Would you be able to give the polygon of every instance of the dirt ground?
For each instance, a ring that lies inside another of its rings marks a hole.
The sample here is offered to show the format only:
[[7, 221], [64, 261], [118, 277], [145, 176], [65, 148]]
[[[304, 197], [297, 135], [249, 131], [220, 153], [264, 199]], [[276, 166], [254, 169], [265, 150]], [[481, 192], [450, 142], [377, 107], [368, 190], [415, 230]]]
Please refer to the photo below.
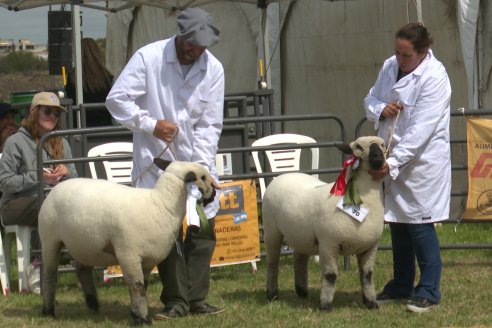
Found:
[[47, 71], [45, 72], [37, 72], [30, 75], [17, 73], [17, 74], [0, 75], [0, 101], [5, 102], [10, 102], [11, 93], [14, 92], [35, 90], [38, 91], [48, 91], [59, 90], [62, 84], [60, 76], [49, 76]]

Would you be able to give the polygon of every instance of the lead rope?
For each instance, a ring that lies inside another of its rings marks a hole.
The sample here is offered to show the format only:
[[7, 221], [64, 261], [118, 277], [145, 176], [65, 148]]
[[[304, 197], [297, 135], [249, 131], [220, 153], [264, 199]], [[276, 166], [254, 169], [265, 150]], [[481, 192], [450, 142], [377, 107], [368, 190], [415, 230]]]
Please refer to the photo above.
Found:
[[[164, 153], [168, 148], [175, 160], [178, 160], [176, 153], [172, 144], [174, 140], [178, 134], [179, 130], [179, 126], [178, 128], [177, 126], [174, 134], [171, 140], [156, 158], [160, 158]], [[153, 165], [153, 163], [150, 164], [150, 165], [140, 172], [140, 173], [134, 181], [132, 181], [132, 186], [134, 187], [135, 186], [137, 181], [141, 179], [143, 175], [149, 171]]]
[[[179, 160], [174, 149], [173, 144], [174, 139], [175, 139], [179, 132], [179, 127], [176, 127], [176, 129], [173, 135], [171, 140], [156, 158], [160, 158], [164, 153], [168, 148], [175, 160]], [[149, 166], [144, 169], [132, 183], [132, 186], [135, 186], [136, 182], [140, 179], [142, 178], [143, 174], [147, 173], [150, 170], [153, 165], [153, 163], [152, 162]], [[173, 236], [173, 237], [176, 247], [177, 252], [179, 256], [183, 256], [183, 254], [180, 245], [175, 236]]]
[[[390, 151], [391, 144], [394, 132], [395, 129], [397, 124], [400, 113], [400, 111], [399, 109], [395, 118], [394, 122], [392, 126], [388, 132], [388, 138], [387, 136], [388, 141], [387, 148], [385, 154], [385, 158], [387, 159], [389, 155]], [[389, 185], [391, 181], [391, 179], [387, 179], [387, 186], [385, 181], [383, 184], [383, 195], [386, 194], [388, 189], [389, 189]], [[399, 104], [399, 101], [396, 103]], [[383, 198], [383, 202], [385, 201]]]
[[[399, 109], [395, 118], [393, 125], [389, 131], [388, 132], [388, 143], [385, 155], [386, 158], [388, 158], [390, 150], [391, 144], [393, 137], [394, 131], [396, 127], [400, 113], [400, 111]], [[399, 105], [399, 102], [398, 103]]]

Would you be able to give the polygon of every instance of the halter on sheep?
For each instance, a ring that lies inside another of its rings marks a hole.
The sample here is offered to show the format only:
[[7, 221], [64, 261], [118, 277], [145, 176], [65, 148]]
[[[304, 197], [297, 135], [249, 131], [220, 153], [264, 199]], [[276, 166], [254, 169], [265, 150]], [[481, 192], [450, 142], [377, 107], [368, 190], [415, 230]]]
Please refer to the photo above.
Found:
[[[358, 262], [363, 295], [363, 303], [370, 309], [378, 308], [372, 277], [376, 250], [383, 228], [383, 208], [381, 200], [381, 182], [373, 180], [366, 170], [371, 169], [380, 169], [385, 161], [384, 152], [384, 140], [378, 137], [361, 137], [350, 144], [339, 148], [343, 151], [356, 157], [359, 161], [357, 173], [353, 175], [353, 188], [356, 186], [364, 207], [368, 208], [368, 214], [362, 222], [352, 218], [337, 208], [338, 197], [329, 194], [332, 187], [337, 190], [333, 183], [327, 184], [306, 174], [298, 173], [288, 173], [275, 178], [267, 188], [263, 200], [263, 214], [264, 236], [267, 254], [267, 299], [273, 300], [278, 298], [278, 269], [281, 246], [284, 236], [294, 250], [295, 289], [298, 296], [307, 298], [307, 264], [309, 255], [319, 254], [322, 276], [322, 284], [320, 296], [320, 310], [331, 310], [338, 270], [338, 256], [356, 254]], [[296, 192], [291, 192], [292, 186], [296, 186]]]
[[[120, 265], [130, 292], [131, 302], [131, 314], [136, 324], [150, 324], [145, 288], [152, 268], [168, 256], [173, 247], [185, 213], [187, 194], [186, 183], [193, 182], [197, 185], [204, 198], [208, 199], [213, 195], [212, 179], [205, 168], [198, 163], [182, 162], [171, 162], [157, 182], [155, 188], [151, 189], [134, 188], [105, 181], [81, 178], [67, 180], [54, 187], [45, 200], [39, 214], [39, 231], [41, 239], [44, 270], [43, 283], [43, 314], [55, 317], [55, 298], [59, 253], [64, 244], [77, 263], [76, 270], [89, 308], [97, 312], [99, 305], [92, 275], [92, 267], [99, 266]], [[158, 166], [165, 161], [154, 161]]]

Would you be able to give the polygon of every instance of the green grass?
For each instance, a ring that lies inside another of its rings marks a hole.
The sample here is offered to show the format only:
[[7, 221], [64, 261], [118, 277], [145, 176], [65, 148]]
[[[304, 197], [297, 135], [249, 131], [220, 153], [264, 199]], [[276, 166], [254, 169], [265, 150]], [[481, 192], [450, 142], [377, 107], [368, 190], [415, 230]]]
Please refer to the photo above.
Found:
[[[280, 300], [272, 303], [266, 302], [265, 291], [266, 270], [264, 257], [258, 264], [258, 272], [253, 275], [250, 264], [212, 268], [211, 285], [208, 301], [212, 304], [226, 309], [225, 313], [209, 317], [192, 316], [171, 321], [153, 321], [156, 327], [349, 327], [492, 327], [492, 250], [442, 250], [443, 270], [441, 285], [442, 302], [435, 310], [421, 315], [405, 312], [404, 304], [390, 304], [381, 306], [379, 310], [366, 310], [362, 304], [355, 258], [351, 258], [352, 265], [349, 271], [340, 270], [332, 311], [326, 314], [317, 310], [320, 287], [319, 265], [311, 261], [309, 279], [310, 293], [308, 299], [298, 299], [293, 289], [292, 256], [282, 256], [279, 282]], [[33, 295], [20, 295], [13, 291], [8, 297], [0, 297], [0, 327], [132, 327], [129, 311], [129, 292], [120, 278], [106, 284], [102, 283], [102, 274], [97, 272], [98, 289], [101, 306], [99, 314], [92, 314], [87, 310], [73, 273], [61, 273], [57, 294], [56, 321], [40, 315], [41, 297]], [[462, 243], [492, 243], [491, 224], [464, 224], [457, 227], [448, 224], [438, 228], [441, 244]], [[391, 251], [378, 251], [374, 278], [378, 292], [392, 275]], [[162, 309], [159, 299], [161, 285], [157, 275], [152, 275], [148, 291], [150, 313], [155, 313]], [[381, 244], [389, 244], [389, 232], [385, 229]], [[11, 286], [15, 287], [16, 281], [12, 279]]]

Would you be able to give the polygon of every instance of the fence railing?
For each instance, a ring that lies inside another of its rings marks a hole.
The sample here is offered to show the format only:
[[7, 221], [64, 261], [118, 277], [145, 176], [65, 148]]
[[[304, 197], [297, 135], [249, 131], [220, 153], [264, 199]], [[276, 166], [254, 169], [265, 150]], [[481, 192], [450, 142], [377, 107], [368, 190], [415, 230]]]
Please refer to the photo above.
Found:
[[[250, 155], [253, 150], [276, 150], [298, 148], [310, 148], [314, 145], [299, 145], [251, 147], [250, 141], [272, 133], [276, 129], [266, 129], [262, 125], [272, 126], [289, 122], [328, 120], [335, 122], [339, 130], [336, 140], [316, 142], [315, 146], [321, 148], [332, 148], [338, 143], [347, 142], [347, 130], [341, 118], [335, 115], [327, 114], [294, 115], [282, 116], [260, 116], [230, 117], [224, 119], [224, 131], [239, 131], [240, 143], [235, 145], [219, 148], [218, 153], [241, 154], [243, 169], [238, 173], [220, 177], [228, 180], [270, 178], [277, 176], [279, 173], [266, 172], [260, 174], [251, 169], [251, 162]], [[122, 159], [119, 157], [112, 157], [90, 158], [86, 157], [87, 151], [87, 141], [83, 136], [92, 135], [98, 135], [113, 136], [118, 139], [123, 135], [127, 137], [131, 132], [120, 126], [111, 127], [69, 129], [50, 132], [42, 137], [38, 148], [38, 181], [42, 181], [42, 165], [69, 163], [86, 163], [90, 161], [99, 161], [111, 159]], [[52, 160], [42, 162], [42, 147], [47, 139], [55, 136], [67, 136], [70, 140], [77, 136], [82, 144], [82, 155], [69, 160]], [[468, 243], [456, 245], [441, 245], [441, 249], [492, 249], [492, 244], [484, 244]], [[325, 167], [320, 166], [319, 170], [311, 170], [307, 169], [301, 171], [310, 174], [332, 174], [337, 173], [341, 170], [341, 166]], [[492, 115], [492, 110], [467, 111], [464, 115], [460, 113], [454, 113], [450, 115], [454, 118], [473, 116], [487, 116]], [[467, 170], [467, 164], [457, 163], [454, 158], [452, 168], [453, 173]], [[367, 121], [365, 118], [357, 123], [354, 136], [359, 137]], [[466, 144], [466, 138], [452, 135], [451, 143], [455, 145], [460, 144]], [[41, 182], [38, 187], [39, 203], [40, 207], [45, 192], [44, 186]], [[453, 191], [450, 197], [466, 197], [467, 191]], [[260, 129], [256, 128], [254, 135], [250, 134], [251, 124], [262, 127]], [[380, 245], [379, 250], [391, 249], [391, 245]], [[282, 133], [289, 132], [300, 133], [297, 131], [286, 131], [284, 126]], [[342, 164], [343, 156], [342, 154], [338, 163]], [[73, 115], [68, 121], [73, 123]], [[449, 223], [455, 223], [460, 220], [454, 220]], [[300, 132], [306, 135], [311, 133]]]

